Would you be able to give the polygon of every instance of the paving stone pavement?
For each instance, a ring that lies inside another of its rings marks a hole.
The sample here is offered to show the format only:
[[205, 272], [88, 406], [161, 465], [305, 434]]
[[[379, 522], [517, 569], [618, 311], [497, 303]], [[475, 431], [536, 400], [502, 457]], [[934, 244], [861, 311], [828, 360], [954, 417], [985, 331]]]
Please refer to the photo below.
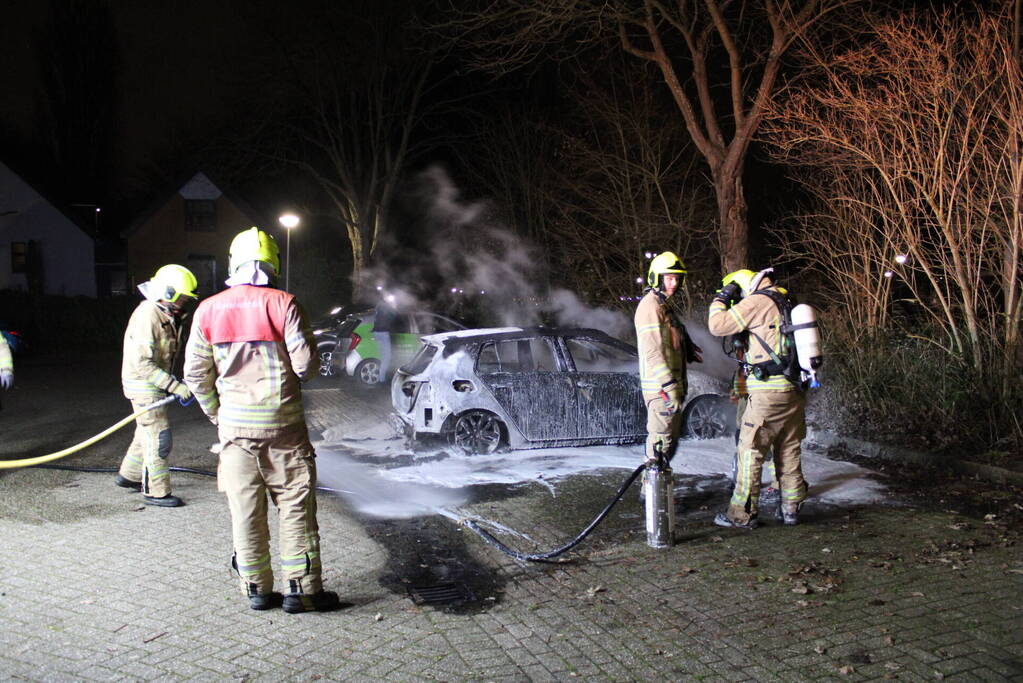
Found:
[[[112, 474], [34, 469], [0, 471], [0, 680], [268, 680], [441, 681], [698, 680], [1023, 680], [1023, 569], [1019, 517], [930, 504], [817, 510], [798, 527], [769, 524], [753, 532], [722, 530], [709, 523], [719, 499], [684, 501], [674, 549], [659, 551], [646, 547], [639, 501], [631, 492], [567, 563], [522, 566], [442, 516], [388, 523], [362, 518], [336, 497], [320, 496], [320, 516], [326, 585], [355, 605], [338, 613], [297, 615], [249, 610], [229, 572], [230, 538], [228, 509], [212, 478], [175, 472], [174, 491], [188, 502], [182, 509], [147, 509], [134, 494], [112, 486]], [[615, 490], [623, 473], [603, 471], [560, 481], [556, 497], [546, 486], [530, 485], [487, 491], [461, 511], [528, 532], [529, 540], [503, 534], [502, 541], [526, 551], [550, 548], [573, 536]], [[45, 440], [92, 433], [109, 412], [119, 416], [128, 404], [107, 384], [89, 395], [115, 405], [67, 426], [69, 409], [45, 411], [27, 392], [9, 397], [0, 416], [0, 434], [15, 433], [19, 451], [0, 446], [2, 458], [51, 447]], [[457, 609], [414, 605], [402, 586], [428, 576], [440, 576], [443, 564], [473, 588], [473, 599]], [[198, 468], [213, 468], [208, 424], [176, 412], [174, 459]], [[130, 435], [122, 434], [69, 464], [115, 467]], [[39, 437], [18, 426], [31, 422]]]

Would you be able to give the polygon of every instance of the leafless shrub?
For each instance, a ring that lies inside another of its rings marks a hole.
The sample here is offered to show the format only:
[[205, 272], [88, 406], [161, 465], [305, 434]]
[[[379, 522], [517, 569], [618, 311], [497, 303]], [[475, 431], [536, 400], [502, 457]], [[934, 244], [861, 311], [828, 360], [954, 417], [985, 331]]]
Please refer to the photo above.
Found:
[[924, 318], [906, 332], [940, 348], [951, 362], [969, 366], [974, 384], [1008, 403], [1019, 373], [1023, 230], [1021, 195], [1023, 183], [1023, 79], [1012, 49], [1010, 19], [978, 8], [971, 14], [939, 9], [928, 13], [906, 12], [893, 19], [868, 15], [842, 40], [829, 40], [827, 45], [804, 43], [803, 58], [814, 66], [789, 85], [788, 96], [770, 109], [765, 131], [778, 146], [778, 157], [809, 169], [801, 178], [804, 186], [818, 201], [821, 215], [798, 218], [789, 252], [810, 259], [813, 266], [829, 274], [836, 284], [835, 294], [850, 322], [873, 334], [891, 325], [892, 299], [902, 289]]

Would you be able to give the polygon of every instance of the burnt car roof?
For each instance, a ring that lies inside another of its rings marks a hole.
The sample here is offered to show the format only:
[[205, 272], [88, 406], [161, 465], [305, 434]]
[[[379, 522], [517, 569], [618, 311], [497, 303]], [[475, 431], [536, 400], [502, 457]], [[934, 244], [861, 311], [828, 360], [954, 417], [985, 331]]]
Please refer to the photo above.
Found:
[[451, 353], [462, 347], [480, 343], [521, 339], [525, 337], [548, 336], [564, 336], [579, 337], [608, 343], [637, 354], [636, 347], [611, 336], [601, 330], [586, 328], [532, 326], [519, 328], [510, 327], [502, 328], [487, 328], [463, 330], [434, 334], [423, 337], [423, 341], [442, 344], [445, 349], [445, 354]]

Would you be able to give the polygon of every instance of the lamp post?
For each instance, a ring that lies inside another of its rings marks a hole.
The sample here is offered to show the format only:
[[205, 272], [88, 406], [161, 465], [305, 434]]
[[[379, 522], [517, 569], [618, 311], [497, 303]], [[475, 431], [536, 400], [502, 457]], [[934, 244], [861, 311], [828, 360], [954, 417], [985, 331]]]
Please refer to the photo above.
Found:
[[286, 230], [286, 248], [285, 271], [285, 291], [290, 291], [289, 287], [290, 283], [290, 236], [292, 229], [296, 227], [300, 221], [299, 217], [292, 213], [284, 213], [279, 218], [279, 222]]

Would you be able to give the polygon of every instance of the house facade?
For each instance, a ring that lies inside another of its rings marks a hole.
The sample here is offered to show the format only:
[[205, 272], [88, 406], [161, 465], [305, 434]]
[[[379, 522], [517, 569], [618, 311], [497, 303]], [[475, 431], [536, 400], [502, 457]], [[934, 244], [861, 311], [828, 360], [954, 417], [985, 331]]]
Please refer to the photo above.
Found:
[[95, 297], [97, 293], [95, 265], [95, 245], [93, 237], [66, 213], [49, 201], [26, 181], [5, 164], [0, 161], [0, 289], [22, 290], [38, 294]]
[[228, 252], [231, 241], [238, 232], [254, 225], [264, 226], [264, 222], [244, 202], [229, 196], [203, 172], [198, 172], [170, 194], [159, 201], [124, 233], [125, 258], [130, 287], [150, 279], [158, 268], [169, 263], [177, 263], [190, 269], [197, 276], [200, 296], [204, 297], [222, 290], [227, 276]]

